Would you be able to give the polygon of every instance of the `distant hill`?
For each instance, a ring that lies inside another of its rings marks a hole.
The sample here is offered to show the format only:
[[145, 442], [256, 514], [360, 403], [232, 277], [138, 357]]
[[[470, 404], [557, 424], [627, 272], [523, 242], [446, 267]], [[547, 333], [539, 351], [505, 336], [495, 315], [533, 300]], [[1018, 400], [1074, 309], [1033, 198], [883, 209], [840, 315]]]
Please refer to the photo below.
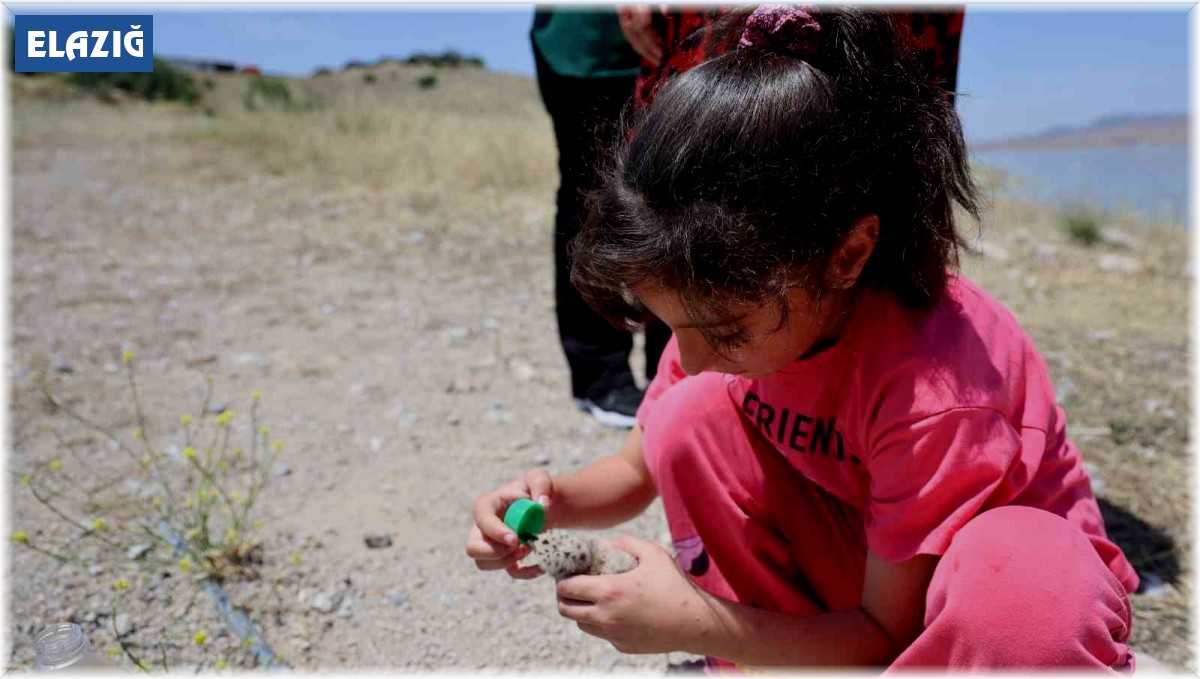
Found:
[[1085, 126], [1056, 126], [1033, 135], [1000, 140], [992, 140], [971, 144], [974, 150], [1073, 148], [1086, 148], [1141, 145], [1173, 145], [1186, 143], [1188, 136], [1188, 117], [1184, 114], [1158, 114], [1154, 115], [1112, 115], [1103, 117]]

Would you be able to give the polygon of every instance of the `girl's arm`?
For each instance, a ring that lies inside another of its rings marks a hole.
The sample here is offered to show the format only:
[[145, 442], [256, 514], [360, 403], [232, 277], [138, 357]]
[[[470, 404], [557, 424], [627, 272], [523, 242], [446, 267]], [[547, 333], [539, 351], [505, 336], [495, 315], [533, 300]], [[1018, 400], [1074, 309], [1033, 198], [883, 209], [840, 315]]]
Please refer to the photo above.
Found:
[[861, 607], [852, 610], [806, 616], [793, 616], [756, 609], [713, 596], [707, 597], [711, 605], [710, 623], [705, 634], [698, 637], [691, 652], [723, 658], [739, 664], [765, 666], [881, 666], [890, 664], [923, 630], [925, 596], [939, 557], [922, 555], [896, 565], [868, 554]]
[[616, 454], [602, 459], [577, 473], [551, 479], [550, 508], [547, 514], [549, 524], [554, 527], [607, 528], [620, 524], [641, 514], [655, 498], [657, 493], [643, 459], [641, 427], [635, 425]]

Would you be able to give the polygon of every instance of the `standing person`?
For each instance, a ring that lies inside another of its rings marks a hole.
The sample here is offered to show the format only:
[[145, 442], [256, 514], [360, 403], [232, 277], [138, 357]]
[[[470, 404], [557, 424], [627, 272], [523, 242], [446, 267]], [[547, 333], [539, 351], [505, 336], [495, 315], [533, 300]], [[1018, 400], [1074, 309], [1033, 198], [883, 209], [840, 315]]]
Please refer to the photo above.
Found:
[[[644, 57], [635, 92], [635, 108], [648, 106], [658, 88], [671, 77], [734, 47], [739, 36], [728, 32], [706, 29], [713, 26], [733, 8], [729, 6], [714, 6], [690, 9], [648, 5], [621, 5], [619, 11], [622, 28], [627, 38]], [[932, 80], [946, 91], [952, 102], [957, 85], [958, 63], [965, 11], [963, 6], [949, 6], [940, 8], [909, 12], [889, 11], [897, 27], [915, 51], [918, 60]]]
[[629, 653], [691, 652], [719, 666], [946, 668], [961, 671], [1067, 668], [1132, 672], [1130, 600], [1139, 578], [1121, 550], [1108, 539], [1080, 451], [1072, 442], [1042, 355], [1008, 309], [957, 270], [960, 237], [955, 212], [979, 213], [960, 120], [888, 15], [861, 10], [770, 5], [731, 14], [714, 27], [738, 34], [737, 46], [671, 79], [636, 119], [597, 195], [576, 245], [572, 279], [587, 300], [615, 322], [628, 325], [653, 313], [675, 331], [633, 428], [619, 452], [571, 475], [553, 476], [538, 468], [477, 499], [465, 550], [480, 568], [524, 579], [539, 574], [500, 517], [516, 497], [541, 501], [549, 527], [612, 527], [630, 519], [661, 497], [676, 553], [628, 536], [615, 543], [638, 558], [638, 567], [620, 575], [576, 576], [557, 583], [558, 611], [582, 629]]
[[[611, 146], [620, 116], [632, 96], [640, 58], [623, 36], [615, 10], [577, 11], [565, 9], [539, 9], [535, 14], [531, 37], [540, 94], [553, 123], [558, 152], [560, 183], [557, 193], [554, 244], [556, 318], [561, 344], [569, 365], [572, 392], [577, 406], [608, 426], [628, 428], [635, 424], [635, 414], [644, 394], [637, 386], [628, 362], [634, 341], [629, 331], [615, 328], [586, 304], [569, 279], [570, 264], [569, 243], [580, 230], [584, 194], [596, 187], [596, 170]], [[652, 380], [670, 331], [661, 323], [650, 323], [645, 329], [646, 378]]]

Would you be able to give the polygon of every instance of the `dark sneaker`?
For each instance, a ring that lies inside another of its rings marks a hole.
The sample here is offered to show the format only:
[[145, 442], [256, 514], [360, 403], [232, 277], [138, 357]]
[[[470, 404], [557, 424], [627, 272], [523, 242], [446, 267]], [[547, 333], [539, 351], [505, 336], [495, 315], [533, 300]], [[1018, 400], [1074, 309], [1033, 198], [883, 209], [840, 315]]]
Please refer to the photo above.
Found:
[[576, 399], [575, 404], [581, 411], [588, 412], [602, 424], [610, 427], [627, 429], [631, 428], [637, 424], [636, 413], [643, 399], [643, 391], [631, 384], [608, 391], [597, 399]]

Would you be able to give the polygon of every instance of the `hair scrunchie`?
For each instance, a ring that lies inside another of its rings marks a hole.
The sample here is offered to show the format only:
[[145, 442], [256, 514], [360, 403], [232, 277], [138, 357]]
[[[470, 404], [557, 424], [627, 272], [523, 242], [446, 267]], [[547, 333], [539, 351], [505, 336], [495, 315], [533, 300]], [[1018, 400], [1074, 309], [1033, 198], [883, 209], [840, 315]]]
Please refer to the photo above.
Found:
[[762, 4], [758, 6], [748, 17], [738, 44], [739, 48], [754, 48], [772, 51], [795, 57], [805, 58], [813, 56], [817, 50], [817, 42], [821, 29], [816, 17], [819, 11], [817, 5]]

